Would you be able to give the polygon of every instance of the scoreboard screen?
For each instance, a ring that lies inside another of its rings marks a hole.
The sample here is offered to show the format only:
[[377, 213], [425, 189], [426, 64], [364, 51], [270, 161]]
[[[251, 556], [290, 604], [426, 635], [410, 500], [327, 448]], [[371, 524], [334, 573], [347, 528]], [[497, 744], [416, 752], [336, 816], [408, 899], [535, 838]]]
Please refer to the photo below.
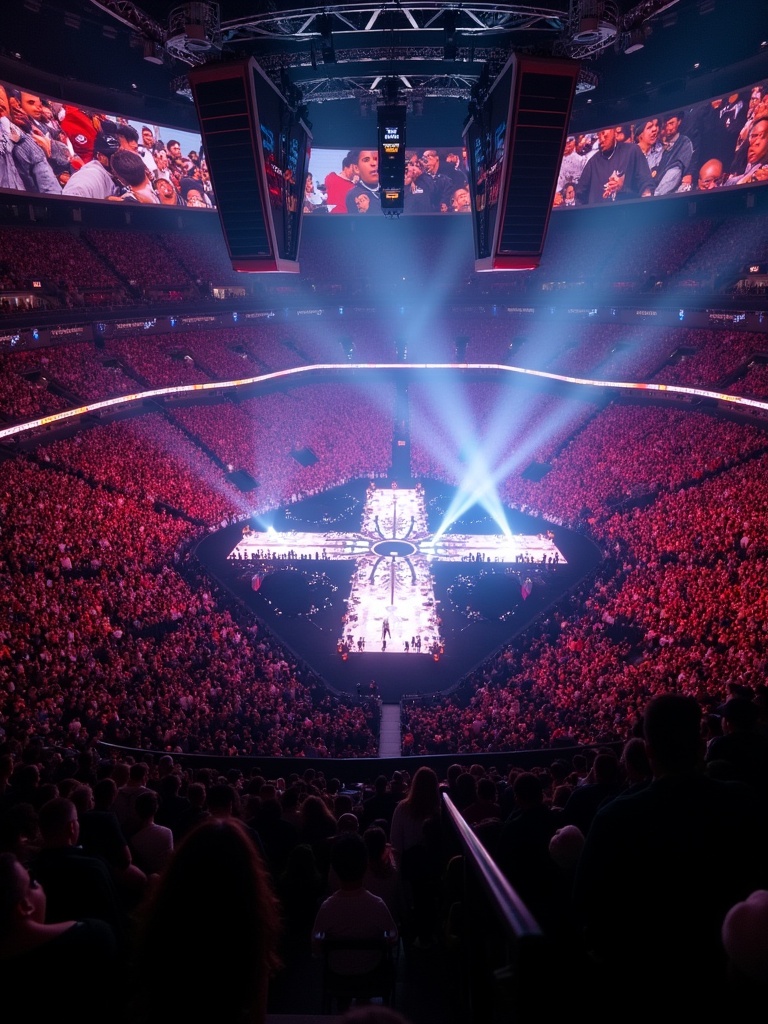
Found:
[[406, 110], [404, 106], [384, 106], [378, 109], [379, 179], [382, 212], [397, 216], [403, 211], [404, 205]]
[[561, 154], [563, 150], [579, 66], [569, 59], [513, 55], [487, 93], [476, 102], [465, 127], [464, 136], [468, 159], [477, 270], [534, 270], [539, 264], [548, 228]]
[[215, 62], [192, 69], [189, 79], [200, 121], [204, 148], [217, 201], [219, 213], [233, 268], [242, 272], [299, 272], [298, 258], [303, 204], [302, 200], [311, 144], [309, 126], [302, 120], [300, 108], [286, 98], [255, 61], [251, 58], [229, 62]]
[[472, 197], [476, 259], [481, 260], [492, 256], [505, 151], [515, 67], [514, 62], [510, 60], [494, 83], [483, 107], [468, 124], [465, 133], [465, 143], [469, 166]]

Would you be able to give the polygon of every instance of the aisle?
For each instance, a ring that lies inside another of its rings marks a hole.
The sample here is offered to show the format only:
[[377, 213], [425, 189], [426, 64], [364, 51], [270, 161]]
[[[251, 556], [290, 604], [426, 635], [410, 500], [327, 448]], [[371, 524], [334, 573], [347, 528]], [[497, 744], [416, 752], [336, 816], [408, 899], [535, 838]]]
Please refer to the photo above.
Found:
[[379, 757], [384, 758], [397, 757], [401, 756], [400, 704], [383, 704], [381, 710], [379, 750]]

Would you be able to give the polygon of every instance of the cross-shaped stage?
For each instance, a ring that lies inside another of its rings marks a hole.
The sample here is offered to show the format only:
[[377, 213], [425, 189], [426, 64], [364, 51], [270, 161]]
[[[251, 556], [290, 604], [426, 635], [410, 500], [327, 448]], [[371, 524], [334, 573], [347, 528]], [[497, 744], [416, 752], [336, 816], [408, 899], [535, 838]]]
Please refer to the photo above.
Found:
[[[421, 653], [427, 656], [441, 637], [441, 606], [435, 595], [432, 567], [435, 562], [474, 562], [512, 564], [523, 570], [526, 562], [555, 561], [563, 566], [566, 561], [549, 532], [535, 535], [516, 533], [481, 534], [431, 533], [428, 526], [424, 489], [419, 487], [383, 489], [372, 485], [367, 489], [360, 532], [247, 531], [229, 555], [230, 560], [312, 559], [351, 561], [351, 583], [342, 637], [353, 636], [352, 649], [369, 653], [391, 650], [402, 652], [418, 637]], [[339, 637], [333, 637], [334, 649]]]

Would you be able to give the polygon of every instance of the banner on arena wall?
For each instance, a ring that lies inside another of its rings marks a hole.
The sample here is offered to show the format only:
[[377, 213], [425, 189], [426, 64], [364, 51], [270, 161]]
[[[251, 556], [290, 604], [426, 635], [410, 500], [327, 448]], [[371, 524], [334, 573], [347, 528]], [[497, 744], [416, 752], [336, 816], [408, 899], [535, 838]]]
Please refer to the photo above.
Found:
[[89, 326], [83, 325], [75, 325], [71, 326], [66, 326], [51, 328], [50, 333], [51, 340], [61, 340], [66, 339], [77, 340], [81, 340], [86, 337], [90, 338], [90, 330]]

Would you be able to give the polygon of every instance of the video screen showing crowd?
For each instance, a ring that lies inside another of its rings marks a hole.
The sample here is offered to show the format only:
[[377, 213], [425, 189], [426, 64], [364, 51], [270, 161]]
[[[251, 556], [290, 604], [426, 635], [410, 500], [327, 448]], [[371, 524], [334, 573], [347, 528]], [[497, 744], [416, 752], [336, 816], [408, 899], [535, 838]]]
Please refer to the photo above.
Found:
[[[353, 149], [348, 151], [332, 149], [313, 149], [304, 194], [304, 214], [361, 215], [374, 216], [382, 213], [379, 173], [379, 154], [377, 149]], [[465, 150], [460, 146], [453, 148], [435, 148], [407, 149], [405, 155], [404, 214], [467, 214], [472, 212]]]
[[753, 186], [768, 181], [768, 81], [759, 83], [687, 108], [606, 127], [594, 132], [568, 135], [560, 168], [554, 202], [554, 208], [597, 205], [623, 200], [674, 195], [679, 193], [706, 192], [745, 185]]
[[199, 134], [151, 126], [99, 111], [54, 100], [36, 92], [0, 81], [0, 189], [73, 198], [213, 210], [215, 201]]
[[[639, 199], [759, 184], [768, 180], [768, 81], [759, 83], [686, 108], [568, 136], [558, 176], [553, 207], [596, 206], [618, 200]], [[304, 214], [374, 215], [381, 212], [377, 149], [330, 150], [313, 150], [304, 196]], [[404, 214], [447, 214], [472, 212], [466, 148], [458, 147], [409, 150], [406, 155]]]
[[[214, 210], [215, 198], [199, 134], [133, 122], [121, 116], [52, 99], [34, 91], [0, 80], [0, 189], [73, 198]], [[568, 136], [557, 180], [554, 208], [565, 208], [754, 185], [768, 181], [768, 80], [689, 107]], [[378, 149], [313, 149], [304, 188], [303, 214], [381, 215]], [[404, 214], [470, 214], [472, 204], [466, 150], [460, 145], [406, 150]]]

